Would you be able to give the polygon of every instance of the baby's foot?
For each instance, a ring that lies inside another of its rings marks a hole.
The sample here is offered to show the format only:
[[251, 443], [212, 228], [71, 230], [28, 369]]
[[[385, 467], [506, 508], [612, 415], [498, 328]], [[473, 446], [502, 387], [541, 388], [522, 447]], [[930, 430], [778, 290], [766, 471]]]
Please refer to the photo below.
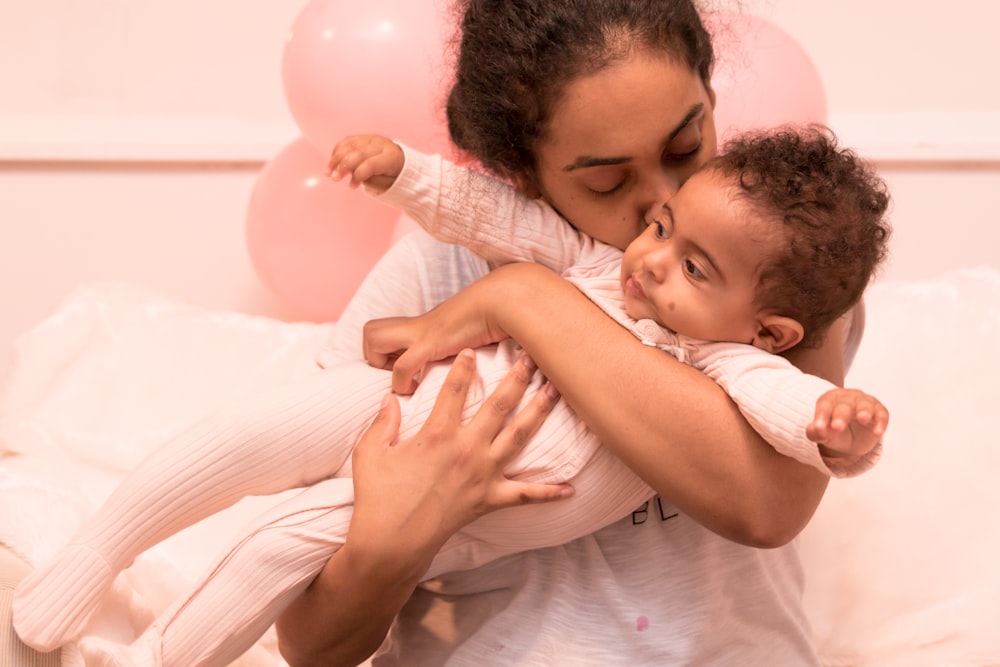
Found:
[[48, 652], [79, 636], [113, 582], [116, 575], [107, 564], [103, 557], [89, 547], [71, 544], [59, 552], [55, 558], [29, 574], [18, 587], [12, 605], [14, 629], [25, 644], [42, 652]]
[[161, 662], [155, 639], [144, 632], [134, 643], [127, 645], [116, 643], [101, 637], [93, 636], [87, 636], [79, 641], [78, 645], [86, 667], [159, 667]]

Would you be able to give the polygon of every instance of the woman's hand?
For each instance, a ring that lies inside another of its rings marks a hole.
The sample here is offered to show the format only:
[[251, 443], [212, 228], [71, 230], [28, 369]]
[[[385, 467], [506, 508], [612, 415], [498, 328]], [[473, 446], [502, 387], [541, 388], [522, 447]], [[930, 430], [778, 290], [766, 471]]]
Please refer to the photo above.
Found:
[[475, 376], [475, 354], [467, 348], [458, 354], [427, 421], [413, 438], [396, 442], [400, 418], [398, 399], [391, 395], [387, 396], [375, 419], [354, 450], [352, 461], [355, 491], [355, 509], [346, 542], [354, 547], [378, 549], [388, 533], [407, 551], [424, 549], [431, 556], [458, 529], [486, 513], [515, 505], [561, 499], [571, 494], [571, 486], [519, 482], [505, 478], [504, 468], [525, 445], [551, 410], [559, 394], [548, 384], [505, 427], [504, 422], [519, 401], [536, 369], [534, 364], [525, 354], [467, 424], [460, 421], [467, 394]]
[[462, 424], [461, 415], [475, 372], [475, 357], [470, 353], [458, 354], [429, 418], [414, 437], [398, 441], [399, 407], [395, 397], [388, 397], [357, 445], [352, 458], [356, 503], [345, 546], [333, 555], [311, 585], [285, 611], [276, 623], [281, 654], [292, 667], [360, 664], [382, 643], [396, 614], [407, 601], [442, 544], [462, 526], [487, 512], [518, 504], [556, 500], [572, 494], [570, 486], [528, 484], [506, 479], [502, 470], [536, 432], [557, 401], [559, 395], [548, 386], [512, 416], [534, 373], [534, 364], [524, 356], [469, 422]]
[[482, 288], [478, 280], [423, 315], [415, 317], [396, 317], [371, 320], [365, 324], [363, 332], [363, 353], [370, 366], [393, 370], [392, 389], [397, 393], [405, 395], [413, 393], [418, 383], [420, 375], [427, 363], [448, 358], [463, 349], [480, 347], [501, 341], [509, 336], [492, 320], [487, 300], [480, 295]]

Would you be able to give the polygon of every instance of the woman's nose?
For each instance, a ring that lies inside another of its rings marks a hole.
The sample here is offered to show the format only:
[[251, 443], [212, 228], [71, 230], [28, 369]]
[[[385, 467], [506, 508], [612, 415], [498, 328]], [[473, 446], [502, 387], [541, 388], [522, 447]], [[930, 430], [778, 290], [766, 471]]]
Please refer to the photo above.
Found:
[[643, 219], [647, 225], [652, 224], [657, 221], [661, 221], [667, 213], [665, 210], [669, 202], [669, 198], [664, 200], [653, 202], [648, 206], [643, 214]]
[[664, 205], [670, 201], [677, 192], [680, 186], [679, 179], [671, 173], [661, 172], [648, 178], [642, 193], [641, 207], [645, 210], [646, 221], [654, 219], [658, 216]]

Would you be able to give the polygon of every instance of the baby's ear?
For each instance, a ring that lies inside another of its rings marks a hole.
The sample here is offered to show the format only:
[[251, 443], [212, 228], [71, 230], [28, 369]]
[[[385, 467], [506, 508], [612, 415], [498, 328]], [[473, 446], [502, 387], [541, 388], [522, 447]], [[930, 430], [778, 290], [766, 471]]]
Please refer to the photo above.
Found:
[[541, 193], [534, 180], [530, 174], [522, 173], [514, 176], [511, 179], [516, 190], [529, 199], [537, 199], [541, 197]]
[[757, 331], [752, 342], [753, 345], [773, 354], [781, 353], [797, 345], [802, 339], [804, 335], [804, 329], [798, 321], [791, 318], [774, 314], [761, 316], [757, 323]]

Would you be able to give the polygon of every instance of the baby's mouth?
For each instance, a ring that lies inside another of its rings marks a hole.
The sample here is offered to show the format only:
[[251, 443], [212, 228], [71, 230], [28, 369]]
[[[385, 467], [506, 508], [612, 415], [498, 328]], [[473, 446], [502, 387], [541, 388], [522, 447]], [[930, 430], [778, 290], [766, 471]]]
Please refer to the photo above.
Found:
[[627, 296], [645, 300], [646, 296], [645, 292], [641, 284], [633, 274], [625, 280], [624, 290]]

